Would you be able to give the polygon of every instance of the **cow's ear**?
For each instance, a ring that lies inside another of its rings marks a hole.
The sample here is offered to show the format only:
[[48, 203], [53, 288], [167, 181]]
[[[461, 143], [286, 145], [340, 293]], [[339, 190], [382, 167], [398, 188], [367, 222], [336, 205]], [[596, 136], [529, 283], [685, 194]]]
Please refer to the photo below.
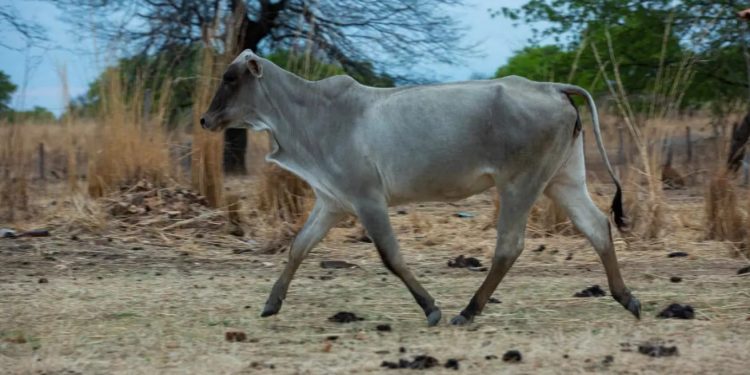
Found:
[[246, 62], [248, 69], [252, 75], [258, 78], [262, 77], [263, 72], [262, 65], [258, 58], [252, 57], [251, 57]]

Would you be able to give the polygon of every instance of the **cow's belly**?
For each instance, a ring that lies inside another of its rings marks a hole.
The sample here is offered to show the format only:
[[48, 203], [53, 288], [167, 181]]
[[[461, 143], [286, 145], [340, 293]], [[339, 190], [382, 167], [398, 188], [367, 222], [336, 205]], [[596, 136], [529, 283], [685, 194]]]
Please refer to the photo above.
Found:
[[435, 168], [427, 171], [416, 171], [421, 173], [409, 173], [415, 171], [403, 170], [398, 173], [393, 174], [386, 183], [386, 193], [390, 205], [395, 205], [413, 202], [438, 201], [454, 201], [466, 198], [484, 191], [495, 185], [495, 179], [491, 171], [480, 168], [472, 168], [468, 170], [459, 170], [448, 168]]

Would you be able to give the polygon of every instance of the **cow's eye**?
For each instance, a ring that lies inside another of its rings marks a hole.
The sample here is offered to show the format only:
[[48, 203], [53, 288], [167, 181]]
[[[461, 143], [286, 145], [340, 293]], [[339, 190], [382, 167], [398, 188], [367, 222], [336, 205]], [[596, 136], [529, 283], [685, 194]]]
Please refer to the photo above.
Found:
[[237, 80], [235, 76], [233, 75], [226, 75], [224, 76], [223, 77], [223, 82], [227, 84], [232, 84], [236, 83]]

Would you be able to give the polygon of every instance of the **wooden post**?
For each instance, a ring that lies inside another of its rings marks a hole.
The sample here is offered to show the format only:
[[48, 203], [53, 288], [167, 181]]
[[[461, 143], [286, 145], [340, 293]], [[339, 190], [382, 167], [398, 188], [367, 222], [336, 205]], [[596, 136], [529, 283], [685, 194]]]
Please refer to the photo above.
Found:
[[618, 129], [618, 162], [621, 166], [622, 165], [626, 164], [626, 155], [624, 147], [624, 131], [622, 126], [620, 126], [616, 129]]
[[692, 148], [691, 133], [691, 129], [688, 125], [686, 128], [686, 139], [687, 157], [686, 164], [690, 165], [692, 161]]
[[152, 89], [146, 89], [144, 92], [144, 101], [142, 111], [142, 126], [147, 127], [149, 126], [150, 115], [153, 101]]
[[45, 166], [45, 150], [44, 143], [40, 142], [38, 146], [38, 168], [40, 179], [44, 181], [46, 179]]
[[671, 167], [673, 158], [673, 150], [672, 139], [670, 136], [666, 141], [666, 160], [663, 164]]

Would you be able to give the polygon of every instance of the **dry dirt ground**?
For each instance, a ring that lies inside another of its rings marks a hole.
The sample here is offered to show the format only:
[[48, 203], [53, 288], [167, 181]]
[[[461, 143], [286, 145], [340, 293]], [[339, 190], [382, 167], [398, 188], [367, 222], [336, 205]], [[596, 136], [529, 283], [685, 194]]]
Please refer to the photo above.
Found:
[[[450, 359], [458, 360], [460, 373], [705, 373], [744, 374], [750, 364], [750, 274], [736, 275], [748, 262], [723, 243], [701, 241], [699, 197], [689, 195], [671, 198], [680, 211], [670, 213], [671, 230], [658, 242], [615, 240], [625, 280], [643, 303], [643, 318], [639, 322], [609, 297], [575, 299], [572, 294], [597, 283], [606, 289], [606, 278], [597, 257], [585, 239], [570, 236], [528, 237], [525, 251], [494, 295], [502, 303], [489, 305], [470, 327], [452, 327], [446, 322], [466, 304], [486, 273], [447, 267], [446, 262], [458, 255], [476, 256], [487, 266], [494, 243], [494, 230], [483, 230], [492, 215], [490, 195], [482, 195], [454, 204], [408, 205], [406, 214], [391, 213], [407, 262], [443, 310], [443, 322], [429, 329], [421, 312], [402, 284], [383, 268], [372, 245], [347, 238], [358, 229], [337, 227], [302, 265], [279, 316], [261, 319], [259, 315], [271, 286], [285, 264], [286, 254], [233, 253], [253, 246], [223, 234], [186, 239], [168, 247], [131, 238], [80, 236], [76, 239], [58, 229], [48, 238], [0, 239], [0, 369], [9, 374], [213, 373], [398, 373], [418, 370], [389, 370], [380, 364], [425, 354], [437, 358], [441, 364], [424, 372], [454, 373], [442, 365]], [[657, 313], [673, 302], [693, 305], [696, 312], [694, 320], [657, 320]], [[679, 348], [677, 356], [651, 357], [638, 352], [638, 345], [648, 342]], [[365, 320], [346, 324], [329, 322], [327, 318], [341, 311], [354, 312]], [[322, 269], [322, 260], [345, 260], [359, 266], [351, 269]], [[501, 360], [507, 350], [519, 350], [523, 358], [518, 364]], [[244, 331], [246, 342], [226, 342], [226, 331]], [[454, 217], [459, 210], [477, 214], [471, 218]], [[690, 254], [686, 257], [668, 258], [675, 250]], [[383, 333], [375, 327], [387, 323], [393, 330]], [[669, 281], [675, 275], [683, 281]]]

